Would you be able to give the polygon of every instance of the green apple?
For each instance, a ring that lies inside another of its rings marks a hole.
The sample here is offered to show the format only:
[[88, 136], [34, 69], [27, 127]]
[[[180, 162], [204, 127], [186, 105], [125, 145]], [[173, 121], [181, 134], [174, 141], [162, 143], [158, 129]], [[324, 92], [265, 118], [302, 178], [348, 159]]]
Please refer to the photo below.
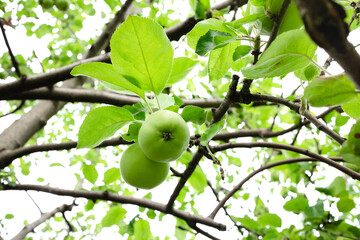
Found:
[[163, 163], [155, 162], [146, 157], [137, 143], [134, 143], [125, 150], [121, 158], [120, 165], [120, 170], [122, 178], [129, 184], [135, 187], [145, 189], [150, 189], [155, 187], [162, 183], [166, 178], [168, 174], [170, 168], [169, 163]]
[[178, 159], [183, 153], [189, 145], [190, 135], [189, 130], [186, 123], [180, 115], [174, 112], [167, 110], [159, 110], [148, 117], [145, 121], [139, 131], [138, 140], [140, 147], [146, 156], [152, 160], [158, 162], [169, 162]]

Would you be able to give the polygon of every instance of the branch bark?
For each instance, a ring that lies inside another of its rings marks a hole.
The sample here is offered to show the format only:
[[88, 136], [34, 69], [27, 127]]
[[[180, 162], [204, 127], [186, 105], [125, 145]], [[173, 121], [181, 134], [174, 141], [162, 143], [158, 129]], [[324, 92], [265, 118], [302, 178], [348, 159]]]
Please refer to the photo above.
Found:
[[316, 1], [308, 0], [294, 0], [304, 23], [306, 29], [313, 41], [325, 50], [345, 71], [355, 85], [357, 89], [360, 89], [360, 57], [355, 48], [347, 39], [349, 31], [348, 25], [344, 21], [346, 14], [342, 6], [331, 0], [320, 0]]
[[40, 218], [34, 222], [25, 226], [12, 240], [21, 240], [25, 238], [27, 234], [31, 232], [38, 226], [43, 223], [47, 220], [54, 216], [57, 212], [63, 213], [67, 211], [71, 211], [74, 205], [73, 204], [69, 205], [64, 204], [61, 206], [56, 208], [50, 212], [42, 214]]
[[209, 218], [191, 214], [181, 210], [176, 209], [172, 209], [171, 213], [168, 212], [165, 204], [158, 203], [148, 199], [141, 199], [133, 197], [127, 196], [123, 196], [110, 192], [93, 191], [79, 190], [68, 190], [50, 187], [51, 186], [32, 185], [28, 184], [20, 185], [19, 184], [14, 186], [7, 185], [3, 185], [3, 190], [32, 190], [36, 191], [49, 193], [61, 196], [71, 196], [77, 198], [84, 198], [96, 201], [97, 200], [102, 200], [115, 202], [125, 204], [130, 204], [152, 209], [180, 218], [188, 222], [191, 222], [203, 224], [207, 226], [212, 227], [221, 231], [226, 231], [226, 227], [223, 223], [218, 223]]

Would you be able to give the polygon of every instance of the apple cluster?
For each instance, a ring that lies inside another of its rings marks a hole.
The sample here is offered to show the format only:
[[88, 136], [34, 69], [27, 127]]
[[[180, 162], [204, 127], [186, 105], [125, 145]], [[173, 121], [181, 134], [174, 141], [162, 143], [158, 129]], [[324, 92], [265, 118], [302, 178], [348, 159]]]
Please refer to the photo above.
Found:
[[186, 123], [180, 115], [174, 112], [167, 110], [159, 110], [148, 117], [140, 128], [138, 138], [138, 143], [134, 143], [124, 151], [120, 163], [120, 171], [123, 178], [127, 183], [135, 187], [145, 189], [150, 189], [155, 187], [162, 183], [167, 177], [170, 167], [169, 162], [173, 161], [181, 157], [188, 146], [190, 138], [189, 130]]

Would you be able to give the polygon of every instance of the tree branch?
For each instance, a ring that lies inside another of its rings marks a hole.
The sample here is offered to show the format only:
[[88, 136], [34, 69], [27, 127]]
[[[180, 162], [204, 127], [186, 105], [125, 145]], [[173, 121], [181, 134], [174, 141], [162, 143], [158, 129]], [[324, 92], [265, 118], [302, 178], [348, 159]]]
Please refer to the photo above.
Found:
[[93, 191], [79, 190], [68, 190], [50, 187], [51, 186], [32, 185], [28, 184], [11, 186], [6, 184], [1, 186], [3, 186], [3, 190], [32, 190], [36, 191], [49, 193], [61, 196], [71, 196], [77, 198], [84, 198], [96, 201], [97, 200], [102, 200], [115, 202], [125, 204], [130, 204], [152, 209], [180, 218], [186, 221], [203, 224], [207, 226], [212, 227], [221, 231], [225, 231], [226, 227], [224, 224], [215, 222], [209, 218], [191, 214], [181, 210], [176, 209], [172, 209], [169, 213], [165, 204], [158, 203], [148, 199], [143, 199], [127, 196], [123, 196], [110, 192]]
[[230, 191], [226, 194], [224, 198], [220, 201], [213, 211], [209, 216], [209, 218], [214, 219], [219, 210], [223, 207], [227, 200], [235, 194], [235, 193], [241, 189], [244, 184], [257, 174], [267, 169], [282, 165], [295, 163], [302, 162], [315, 161], [319, 161], [318, 159], [312, 158], [293, 158], [295, 159], [290, 159], [279, 161], [265, 165], [252, 172], [238, 184]]
[[63, 213], [67, 211], [71, 211], [74, 205], [75, 204], [67, 205], [65, 204], [61, 206], [56, 208], [50, 212], [42, 214], [40, 218], [34, 222], [25, 226], [12, 240], [21, 240], [25, 238], [27, 234], [31, 232], [38, 226], [43, 223], [47, 220], [54, 216], [57, 212]]
[[279, 14], [276, 15], [275, 18], [273, 27], [265, 48], [264, 51], [265, 52], [266, 50], [271, 44], [275, 39], [278, 33], [278, 31], [280, 27], [282, 20], [287, 10], [289, 5], [290, 5], [291, 0], [284, 0], [281, 8]]
[[18, 77], [22, 79], [20, 80], [23, 81], [25, 80], [25, 76], [22, 75], [20, 70], [19, 65], [13, 53], [6, 35], [5, 29], [3, 24], [3, 20], [4, 19], [0, 18], [0, 26], [1, 30], [5, 43], [6, 47], [7, 45], [8, 50], [13, 66]]
[[331, 0], [320, 0], [316, 1], [308, 0], [295, 0], [296, 4], [305, 26], [306, 31], [308, 32], [313, 41], [321, 47], [342, 67], [358, 89], [360, 89], [360, 72], [359, 68], [360, 64], [360, 57], [355, 48], [347, 39], [349, 29], [347, 25], [344, 21], [346, 14], [342, 6]]
[[[321, 131], [322, 131], [332, 138], [341, 145], [344, 143], [346, 139], [345, 139], [329, 128], [315, 117], [309, 111], [305, 110], [306, 111], [302, 114], [312, 123]], [[296, 103], [294, 103], [286, 99], [280, 98], [273, 96], [258, 94], [253, 94], [252, 93], [251, 98], [252, 101], [263, 100], [275, 103], [281, 104], [286, 106], [295, 112], [299, 114], [300, 105]]]
[[251, 142], [249, 143], [228, 143], [214, 146], [210, 147], [213, 152], [223, 151], [228, 149], [239, 148], [246, 148], [261, 147], [277, 149], [286, 150], [298, 153], [316, 159], [329, 165], [348, 175], [354, 179], [359, 180], [360, 180], [360, 174], [334, 161], [329, 158], [323, 156], [305, 149], [290, 145], [277, 143], [267, 142]]
[[228, 110], [230, 106], [234, 101], [233, 99], [235, 95], [239, 79], [239, 76], [234, 74], [232, 78], [232, 81], [229, 87], [229, 89], [225, 97], [218, 108], [213, 110], [213, 116], [212, 120], [210, 124], [216, 123], [217, 122], [221, 120], [221, 119], [225, 114]]

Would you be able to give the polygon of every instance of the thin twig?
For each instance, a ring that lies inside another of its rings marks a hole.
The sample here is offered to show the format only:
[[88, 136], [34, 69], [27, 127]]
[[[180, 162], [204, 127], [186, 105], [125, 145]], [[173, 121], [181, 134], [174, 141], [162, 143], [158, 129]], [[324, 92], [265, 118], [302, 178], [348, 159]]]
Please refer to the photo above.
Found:
[[[8, 40], [6, 34], [5, 29], [3, 24], [3, 20], [4, 19], [0, 18], [0, 26], [3, 36], [5, 43], [8, 49], [9, 54], [14, 68], [16, 73], [19, 78], [22, 78], [22, 75], [20, 71], [19, 65], [13, 53]], [[25, 78], [21, 79], [24, 80], [24, 79]]]
[[252, 172], [238, 184], [230, 191], [226, 194], [226, 196], [222, 199], [209, 216], [209, 218], [214, 219], [217, 213], [231, 196], [233, 196], [237, 191], [241, 189], [243, 185], [247, 182], [253, 177], [259, 173], [267, 169], [282, 165], [295, 163], [302, 162], [315, 161], [319, 161], [318, 159], [310, 158], [293, 158], [295, 159], [290, 159], [279, 161], [265, 165]]

